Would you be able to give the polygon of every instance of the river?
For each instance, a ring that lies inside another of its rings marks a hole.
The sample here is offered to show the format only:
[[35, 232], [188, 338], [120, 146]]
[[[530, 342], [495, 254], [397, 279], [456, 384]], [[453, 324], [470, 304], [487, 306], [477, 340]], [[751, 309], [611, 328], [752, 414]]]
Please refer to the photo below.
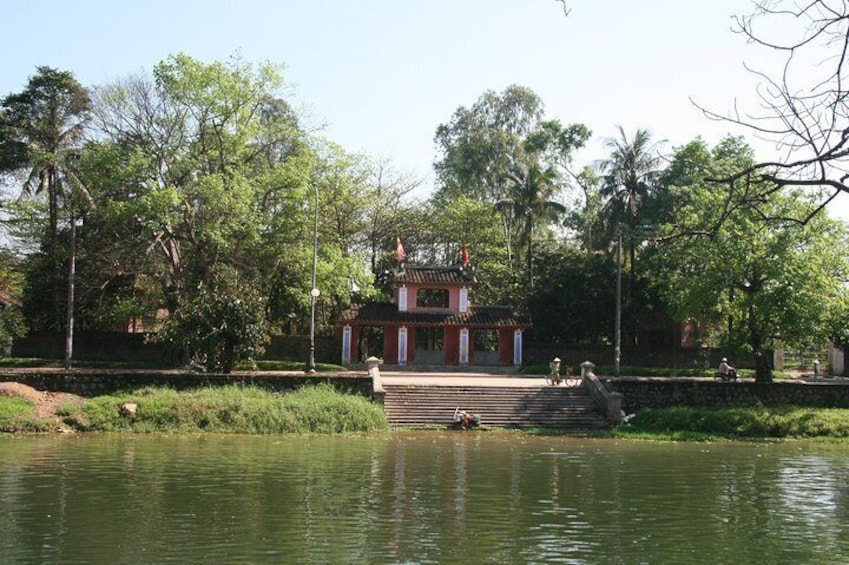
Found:
[[849, 446], [820, 443], [671, 443], [535, 436], [522, 433], [409, 431], [357, 436], [191, 436], [93, 435], [0, 437], [0, 560], [4, 563], [361, 563], [365, 564], [486, 563], [849, 563]]

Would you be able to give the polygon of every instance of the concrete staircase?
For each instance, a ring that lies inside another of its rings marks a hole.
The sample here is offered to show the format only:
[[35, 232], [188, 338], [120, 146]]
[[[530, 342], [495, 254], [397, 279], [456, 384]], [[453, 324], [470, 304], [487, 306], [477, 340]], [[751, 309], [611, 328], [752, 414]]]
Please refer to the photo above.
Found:
[[483, 427], [520, 428], [547, 428], [579, 431], [606, 429], [610, 427], [590, 396], [583, 387], [532, 387], [452, 386], [434, 386], [385, 384], [384, 407], [390, 424], [394, 426], [416, 427], [451, 426], [456, 408], [480, 415]]

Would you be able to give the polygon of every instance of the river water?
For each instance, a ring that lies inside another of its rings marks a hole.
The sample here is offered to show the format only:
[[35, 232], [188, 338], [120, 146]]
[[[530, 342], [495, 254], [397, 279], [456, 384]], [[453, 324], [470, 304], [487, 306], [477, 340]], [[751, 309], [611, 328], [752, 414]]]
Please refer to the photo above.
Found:
[[0, 563], [399, 563], [506, 563], [849, 563], [849, 447], [814, 443], [666, 443], [548, 437], [506, 433], [425, 431], [356, 436], [178, 436], [104, 435], [0, 437]]

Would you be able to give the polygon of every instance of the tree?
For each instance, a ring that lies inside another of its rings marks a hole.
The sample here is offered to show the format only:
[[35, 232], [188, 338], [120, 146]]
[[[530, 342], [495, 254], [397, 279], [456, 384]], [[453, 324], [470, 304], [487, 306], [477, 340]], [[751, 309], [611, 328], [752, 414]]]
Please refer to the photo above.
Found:
[[[645, 211], [657, 194], [661, 158], [657, 144], [652, 142], [650, 133], [643, 129], [638, 129], [631, 140], [620, 126], [618, 138], [609, 138], [604, 142], [610, 151], [610, 156], [598, 165], [602, 175], [601, 195], [604, 202], [603, 212], [608, 226], [608, 234], [618, 241], [617, 245], [628, 244], [628, 304], [635, 304], [635, 292], [637, 276], [636, 264], [637, 248], [644, 236]], [[636, 316], [631, 312], [631, 337], [636, 338]]]
[[595, 168], [587, 166], [576, 173], [568, 168], [567, 171], [581, 192], [583, 201], [579, 207], [575, 207], [564, 221], [564, 226], [573, 230], [579, 235], [582, 247], [589, 253], [606, 249], [608, 245], [603, 236], [604, 226], [602, 193], [601, 186], [601, 178]]
[[368, 209], [367, 213], [368, 223], [365, 229], [365, 236], [370, 267], [373, 274], [377, 274], [379, 256], [394, 243], [399, 234], [399, 228], [407, 215], [411, 214], [418, 204], [410, 199], [412, 192], [421, 185], [421, 180], [411, 175], [398, 171], [387, 158], [380, 158], [370, 163], [369, 186]]
[[841, 0], [814, 0], [802, 3], [789, 0], [755, 2], [754, 12], [736, 18], [736, 29], [752, 44], [777, 53], [782, 63], [779, 71], [751, 70], [761, 82], [757, 90], [761, 102], [756, 112], [744, 113], [737, 109], [727, 115], [704, 109], [706, 116], [744, 126], [760, 137], [774, 143], [779, 150], [779, 158], [754, 163], [715, 180], [729, 186], [734, 206], [754, 208], [765, 216], [775, 213], [767, 204], [769, 195], [777, 191], [801, 189], [814, 191], [817, 205], [810, 209], [796, 210], [806, 215], [789, 219], [806, 223], [841, 192], [849, 192], [847, 161], [849, 154], [849, 100], [847, 96], [847, 57], [849, 53], [849, 4]]
[[770, 351], [775, 347], [828, 338], [834, 328], [828, 322], [834, 299], [841, 295], [849, 270], [842, 248], [848, 241], [845, 226], [824, 216], [817, 216], [805, 225], [790, 221], [764, 221], [763, 211], [773, 218], [807, 216], [817, 206], [807, 195], [800, 193], [775, 193], [757, 209], [735, 208], [729, 212], [727, 195], [717, 191], [708, 179], [717, 174], [747, 166], [751, 161], [751, 150], [737, 138], [728, 138], [710, 151], [700, 139], [677, 150], [668, 174], [664, 177], [676, 199], [675, 222], [659, 227], [669, 238], [653, 259], [654, 282], [679, 319], [706, 320], [716, 342], [732, 347], [744, 346], [755, 358], [758, 382], [771, 381]]
[[[435, 139], [440, 155], [434, 165], [440, 185], [433, 199], [446, 207], [455, 198], [462, 195], [493, 204], [506, 201], [519, 202], [524, 196], [513, 192], [527, 187], [527, 174], [534, 170], [537, 180], [542, 178], [539, 173], [568, 164], [573, 151], [582, 146], [590, 136], [589, 130], [581, 124], [563, 125], [557, 120], [545, 120], [542, 100], [527, 87], [512, 85], [500, 93], [486, 91], [471, 108], [461, 107], [456, 110], [450, 122], [437, 127]], [[498, 210], [501, 230], [509, 268], [513, 272], [516, 263], [513, 242], [520, 232], [533, 237], [527, 218], [515, 216], [516, 206], [500, 206]]]
[[180, 350], [186, 350], [193, 361], [207, 369], [228, 373], [242, 360], [254, 361], [263, 351], [263, 346], [268, 340], [264, 301], [253, 287], [242, 285], [239, 278], [225, 269], [213, 278], [211, 287], [204, 283], [194, 292], [181, 296], [179, 306], [166, 320], [162, 328], [155, 336], [155, 341], [173, 344]]
[[552, 199], [558, 188], [558, 173], [552, 166], [542, 170], [538, 163], [531, 163], [525, 166], [515, 165], [505, 175], [511, 186], [510, 197], [498, 203], [497, 208], [509, 208], [509, 214], [520, 221], [519, 240], [525, 249], [526, 270], [528, 287], [533, 289], [534, 283], [533, 254], [534, 230], [542, 221], [551, 220], [566, 213], [565, 205]]
[[539, 284], [535, 287], [528, 300], [528, 308], [534, 322], [532, 333], [534, 341], [575, 345], [584, 344], [593, 345], [611, 343], [614, 324], [614, 308], [602, 309], [599, 305], [615, 303], [616, 266], [610, 257], [597, 253], [587, 254], [564, 243], [554, 248], [543, 250], [539, 257]]
[[77, 82], [72, 73], [41, 66], [29, 80], [25, 89], [20, 93], [8, 95], [2, 102], [0, 134], [2, 138], [0, 142], [0, 164], [3, 172], [12, 172], [24, 169], [28, 171], [22, 187], [27, 194], [38, 194], [46, 197], [49, 208], [48, 235], [54, 242], [58, 232], [59, 210], [64, 193], [63, 185], [73, 173], [73, 162], [78, 157], [91, 106], [89, 92]]
[[[74, 232], [76, 218], [73, 207], [72, 188], [83, 188], [77, 176], [77, 167], [85, 128], [90, 112], [89, 92], [77, 82], [72, 73], [41, 66], [31, 78], [22, 92], [3, 98], [0, 117], [0, 173], [23, 173], [22, 193], [45, 198], [48, 206], [46, 235], [41, 242], [41, 249], [52, 266], [48, 273], [49, 286], [48, 295], [52, 297], [52, 322], [49, 327], [55, 330], [64, 327], [69, 334], [69, 345], [72, 338], [73, 310], [73, 257], [71, 252], [69, 279], [61, 277], [63, 259], [58, 246], [59, 222], [63, 204], [72, 204], [67, 208], [70, 230]], [[66, 281], [69, 294], [68, 300], [63, 302], [61, 288]], [[44, 302], [44, 295], [39, 295], [36, 300]], [[63, 320], [62, 309], [66, 309], [67, 316]]]

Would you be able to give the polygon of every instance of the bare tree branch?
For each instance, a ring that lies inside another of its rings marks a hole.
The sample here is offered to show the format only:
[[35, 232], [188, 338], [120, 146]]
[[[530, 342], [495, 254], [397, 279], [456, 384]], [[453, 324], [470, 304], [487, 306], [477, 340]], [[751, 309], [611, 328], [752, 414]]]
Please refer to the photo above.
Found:
[[555, 2], [561, 3], [563, 8], [564, 16], [568, 17], [572, 10], [567, 8], [566, 0], [555, 0]]
[[730, 194], [743, 180], [747, 189], [737, 196], [739, 205], [751, 205], [780, 190], [801, 190], [820, 189], [820, 199], [811, 214], [792, 220], [805, 223], [818, 213], [841, 192], [849, 193], [849, 91], [846, 87], [846, 74], [849, 70], [849, 3], [845, 0], [758, 0], [751, 15], [736, 17], [734, 29], [754, 45], [774, 51], [784, 58], [780, 72], [768, 72], [745, 66], [759, 82], [756, 90], [759, 101], [754, 112], [741, 112], [736, 103], [730, 113], [720, 114], [693, 103], [710, 119], [724, 121], [748, 128], [757, 137], [774, 143], [781, 157], [755, 164], [727, 177], [711, 179], [728, 186]]

